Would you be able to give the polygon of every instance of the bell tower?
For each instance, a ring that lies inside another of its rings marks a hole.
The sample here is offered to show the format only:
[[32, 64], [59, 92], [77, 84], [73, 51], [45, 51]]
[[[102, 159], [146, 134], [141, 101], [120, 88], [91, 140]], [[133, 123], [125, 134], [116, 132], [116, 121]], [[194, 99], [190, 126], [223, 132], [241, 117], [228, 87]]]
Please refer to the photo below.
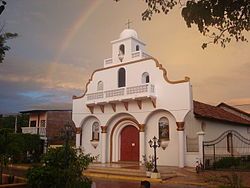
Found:
[[138, 39], [138, 36], [136, 31], [132, 29], [128, 28], [123, 30], [120, 34], [119, 39], [112, 41], [111, 40], [112, 48], [112, 58], [106, 59], [104, 61], [104, 67], [106, 67], [124, 63], [144, 58], [149, 57], [149, 55], [145, 53], [145, 43], [144, 43]]

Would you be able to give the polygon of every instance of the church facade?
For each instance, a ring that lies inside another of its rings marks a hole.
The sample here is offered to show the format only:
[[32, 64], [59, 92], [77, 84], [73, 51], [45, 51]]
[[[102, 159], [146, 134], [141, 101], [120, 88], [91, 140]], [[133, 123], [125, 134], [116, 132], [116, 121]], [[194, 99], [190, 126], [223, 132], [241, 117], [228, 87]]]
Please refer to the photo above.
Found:
[[[247, 137], [248, 135], [247, 131], [250, 124], [249, 120], [241, 122], [235, 121], [224, 123], [215, 118], [215, 134], [210, 130], [207, 135], [205, 130], [209, 130], [210, 118], [203, 114], [199, 117], [199, 111], [196, 115], [194, 111], [194, 105], [198, 109], [204, 107], [203, 103], [193, 101], [191, 84], [188, 77], [178, 81], [172, 81], [168, 79], [166, 69], [154, 58], [145, 52], [145, 44], [139, 39], [135, 30], [131, 29], [125, 29], [120, 35], [119, 39], [112, 41], [112, 57], [104, 60], [104, 67], [94, 71], [86, 86], [85, 93], [81, 96], [73, 96], [73, 105], [72, 118], [77, 128], [76, 141], [76, 146], [83, 148], [85, 152], [94, 155], [99, 155], [98, 160], [103, 163], [110, 162], [129, 161], [142, 162], [144, 154], [145, 156], [153, 155], [153, 150], [148, 143], [155, 136], [159, 141], [160, 146], [157, 150], [158, 164], [162, 165], [177, 166], [181, 167], [188, 166], [194, 166], [198, 157], [203, 158], [201, 142], [205, 139], [213, 139], [225, 130], [235, 128], [234, 124], [241, 124], [236, 128]], [[223, 124], [219, 131], [218, 130], [217, 124]]]

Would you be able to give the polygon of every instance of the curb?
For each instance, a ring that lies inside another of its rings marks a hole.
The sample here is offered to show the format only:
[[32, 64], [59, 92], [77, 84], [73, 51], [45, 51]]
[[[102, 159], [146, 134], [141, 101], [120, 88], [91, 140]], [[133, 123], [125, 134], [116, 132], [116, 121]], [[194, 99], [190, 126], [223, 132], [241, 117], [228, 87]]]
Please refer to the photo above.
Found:
[[15, 165], [10, 166], [10, 165], [7, 167], [14, 169], [23, 170], [27, 170], [31, 168], [32, 168], [32, 166], [28, 167], [29, 166]]

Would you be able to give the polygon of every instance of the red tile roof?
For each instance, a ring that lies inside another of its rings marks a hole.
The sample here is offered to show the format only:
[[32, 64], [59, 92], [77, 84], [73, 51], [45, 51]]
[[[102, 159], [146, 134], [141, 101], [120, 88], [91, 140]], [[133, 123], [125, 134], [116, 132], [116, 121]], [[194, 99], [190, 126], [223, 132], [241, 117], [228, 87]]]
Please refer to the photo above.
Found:
[[221, 102], [218, 106], [217, 104], [217, 107], [223, 107], [228, 108], [237, 112], [245, 115], [250, 117], [250, 114], [246, 112], [234, 107], [222, 102], [222, 104]]
[[217, 106], [214, 106], [203, 103], [197, 101], [193, 101], [194, 107], [194, 113], [195, 117], [207, 118], [213, 120], [217, 120], [222, 121], [239, 124], [250, 125], [250, 121], [247, 120], [241, 117], [227, 111]]

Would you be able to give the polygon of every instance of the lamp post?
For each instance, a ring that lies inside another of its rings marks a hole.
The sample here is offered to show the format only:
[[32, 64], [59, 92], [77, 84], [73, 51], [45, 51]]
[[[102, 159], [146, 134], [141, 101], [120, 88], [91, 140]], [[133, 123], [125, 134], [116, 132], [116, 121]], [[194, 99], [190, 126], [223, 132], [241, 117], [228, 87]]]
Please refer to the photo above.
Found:
[[157, 162], [156, 149], [157, 147], [161, 147], [160, 146], [161, 141], [154, 136], [153, 138], [153, 142], [150, 138], [150, 141], [148, 142], [150, 146], [150, 147], [154, 149], [154, 171], [152, 172], [158, 173], [157, 166]]

